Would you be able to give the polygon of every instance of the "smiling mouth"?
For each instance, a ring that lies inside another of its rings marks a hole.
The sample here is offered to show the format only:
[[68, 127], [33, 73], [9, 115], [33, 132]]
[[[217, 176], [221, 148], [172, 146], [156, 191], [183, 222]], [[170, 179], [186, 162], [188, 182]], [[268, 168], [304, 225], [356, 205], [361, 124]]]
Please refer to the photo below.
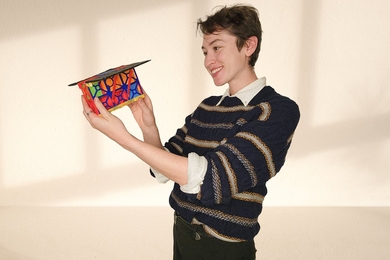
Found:
[[223, 69], [223, 67], [218, 67], [218, 68], [211, 70], [211, 75], [213, 75], [217, 73]]

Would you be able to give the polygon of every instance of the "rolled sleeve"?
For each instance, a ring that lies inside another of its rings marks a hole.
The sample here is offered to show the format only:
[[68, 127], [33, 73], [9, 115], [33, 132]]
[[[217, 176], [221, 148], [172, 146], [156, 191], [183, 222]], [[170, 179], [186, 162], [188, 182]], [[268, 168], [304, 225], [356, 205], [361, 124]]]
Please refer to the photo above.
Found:
[[197, 155], [196, 153], [189, 153], [188, 156], [188, 182], [186, 185], [182, 185], [180, 188], [182, 191], [188, 194], [197, 194], [200, 190], [200, 186], [202, 185], [207, 169], [207, 165], [208, 163], [205, 157]]

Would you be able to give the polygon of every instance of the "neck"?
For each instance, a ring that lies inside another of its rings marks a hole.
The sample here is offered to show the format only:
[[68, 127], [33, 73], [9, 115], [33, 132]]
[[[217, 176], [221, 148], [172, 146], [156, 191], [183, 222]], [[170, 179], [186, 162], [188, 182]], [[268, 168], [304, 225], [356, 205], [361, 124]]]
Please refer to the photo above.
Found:
[[229, 82], [229, 89], [230, 95], [234, 95], [235, 94], [239, 91], [247, 86], [251, 83], [258, 79], [254, 70], [254, 68], [250, 68], [252, 69], [248, 70], [240, 77], [231, 82]]

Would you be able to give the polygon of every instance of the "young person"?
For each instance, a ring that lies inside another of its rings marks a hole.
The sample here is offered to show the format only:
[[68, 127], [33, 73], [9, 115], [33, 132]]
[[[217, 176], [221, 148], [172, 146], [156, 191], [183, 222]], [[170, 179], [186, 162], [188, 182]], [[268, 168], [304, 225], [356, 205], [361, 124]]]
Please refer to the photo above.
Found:
[[174, 259], [255, 259], [256, 251], [254, 239], [260, 228], [258, 217], [262, 210], [262, 203], [267, 191], [266, 182], [276, 174], [282, 167], [300, 116], [299, 109], [295, 102], [279, 94], [271, 87], [267, 85], [265, 78], [257, 78], [254, 68], [259, 54], [262, 37], [262, 30], [257, 11], [254, 7], [246, 5], [224, 6], [204, 21], [198, 19], [198, 27], [203, 37], [202, 49], [204, 56], [204, 65], [218, 87], [228, 83], [228, 88], [222, 96], [212, 96], [202, 101], [192, 114], [186, 117], [184, 124], [168, 142], [162, 144], [156, 124], [151, 101], [148, 95], [129, 106], [143, 134], [143, 141], [136, 138], [127, 131], [121, 120], [107, 111], [97, 98], [95, 102], [102, 116], [92, 113], [83, 97], [84, 115], [92, 126], [106, 135], [127, 150], [133, 153], [150, 166], [152, 175], [160, 182], [174, 181], [174, 187], [168, 201], [175, 212], [174, 237]]

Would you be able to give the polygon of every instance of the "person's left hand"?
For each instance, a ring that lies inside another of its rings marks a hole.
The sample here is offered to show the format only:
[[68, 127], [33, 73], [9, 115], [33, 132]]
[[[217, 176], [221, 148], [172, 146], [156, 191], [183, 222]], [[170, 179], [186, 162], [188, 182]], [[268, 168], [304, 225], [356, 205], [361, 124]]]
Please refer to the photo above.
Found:
[[100, 113], [100, 115], [95, 114], [88, 105], [83, 95], [81, 96], [83, 108], [83, 113], [86, 118], [92, 127], [96, 129], [104, 134], [108, 137], [120, 144], [122, 139], [127, 135], [130, 135], [122, 121], [117, 117], [110, 113], [104, 106], [98, 98], [95, 98], [94, 101], [95, 104]]

